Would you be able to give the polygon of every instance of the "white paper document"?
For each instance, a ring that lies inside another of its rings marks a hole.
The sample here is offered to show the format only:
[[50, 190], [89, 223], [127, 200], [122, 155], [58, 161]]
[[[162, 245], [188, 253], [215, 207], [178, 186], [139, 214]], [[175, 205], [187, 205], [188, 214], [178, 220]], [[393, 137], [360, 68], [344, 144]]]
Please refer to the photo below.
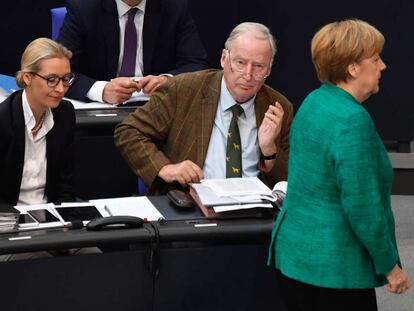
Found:
[[113, 105], [105, 103], [95, 102], [91, 102], [87, 103], [82, 101], [75, 100], [70, 98], [63, 98], [66, 100], [70, 101], [76, 110], [91, 109], [113, 109], [114, 107]]
[[214, 206], [213, 208], [216, 213], [225, 212], [230, 211], [247, 209], [254, 208], [267, 208], [271, 209], [274, 207], [269, 203], [254, 203], [254, 204], [230, 205]]
[[270, 201], [274, 202], [276, 200], [271, 191], [265, 184], [256, 177], [250, 178], [213, 179], [202, 180], [201, 183], [190, 184], [196, 193], [202, 205], [213, 208], [215, 212], [221, 212], [245, 209], [261, 207], [264, 208], [272, 208], [272, 205], [268, 202]]
[[90, 200], [90, 202], [97, 207], [97, 208], [103, 216], [119, 216], [123, 215], [128, 216], [135, 216], [144, 219], [146, 218], [149, 221], [156, 221], [163, 216], [156, 208], [147, 197], [121, 197], [123, 198], [100, 199], [94, 200]]
[[216, 179], [206, 179], [201, 181], [201, 183], [208, 186], [219, 196], [231, 196], [254, 195], [267, 195], [271, 196], [271, 191], [261, 180], [256, 177], [245, 177], [243, 178], [238, 178]]

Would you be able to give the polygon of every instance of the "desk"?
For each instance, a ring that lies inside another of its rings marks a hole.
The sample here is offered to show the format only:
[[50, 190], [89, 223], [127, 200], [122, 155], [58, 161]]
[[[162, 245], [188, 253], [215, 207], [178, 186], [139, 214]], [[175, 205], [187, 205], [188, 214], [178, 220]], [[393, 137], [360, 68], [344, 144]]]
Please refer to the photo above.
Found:
[[76, 110], [75, 160], [74, 185], [77, 196], [85, 200], [106, 197], [128, 196], [137, 193], [137, 177], [128, 166], [118, 151], [114, 144], [113, 134], [115, 126], [123, 120], [127, 115], [135, 110], [135, 107], [116, 107], [113, 109], [96, 109]]
[[154, 277], [148, 267], [154, 236], [151, 232], [149, 223], [140, 229], [118, 230], [109, 230], [101, 232], [89, 232], [85, 230], [65, 230], [40, 231], [32, 234], [32, 239], [11, 243], [6, 235], [0, 235], [0, 248], [2, 252], [37, 250], [98, 245], [129, 245], [129, 250], [92, 255], [63, 257], [4, 263], [0, 263], [1, 286], [2, 301], [2, 310], [106, 310], [262, 310], [270, 307], [274, 310], [284, 310], [282, 306], [275, 287], [274, 270], [266, 267], [267, 248], [273, 223], [272, 219], [246, 219], [216, 220], [217, 227], [196, 228], [190, 219], [204, 220], [199, 210], [179, 210], [172, 206], [165, 197], [151, 197], [150, 199], [167, 219], [165, 225], [159, 225], [159, 277]]

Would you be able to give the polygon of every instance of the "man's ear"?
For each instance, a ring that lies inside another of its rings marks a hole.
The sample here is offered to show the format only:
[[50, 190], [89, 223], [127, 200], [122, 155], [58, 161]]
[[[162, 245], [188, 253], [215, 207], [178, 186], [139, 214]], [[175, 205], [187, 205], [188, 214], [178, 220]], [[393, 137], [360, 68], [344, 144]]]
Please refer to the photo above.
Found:
[[226, 57], [230, 56], [229, 55], [227, 50], [225, 49], [223, 49], [222, 52], [220, 61], [221, 65], [221, 66], [224, 70], [224, 65], [226, 61]]

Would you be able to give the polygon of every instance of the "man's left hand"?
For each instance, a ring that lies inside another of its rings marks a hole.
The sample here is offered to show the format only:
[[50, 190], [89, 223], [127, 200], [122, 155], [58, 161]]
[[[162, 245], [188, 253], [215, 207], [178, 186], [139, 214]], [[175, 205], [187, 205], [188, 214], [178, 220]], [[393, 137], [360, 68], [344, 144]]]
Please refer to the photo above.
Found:
[[262, 154], [267, 155], [271, 155], [277, 152], [275, 141], [280, 133], [282, 125], [284, 113], [283, 109], [280, 103], [277, 102], [273, 105], [269, 105], [269, 107], [265, 114], [262, 124], [259, 128], [258, 133], [259, 146]]
[[142, 79], [138, 81], [138, 84], [140, 88], [146, 94], [152, 95], [152, 94], [156, 89], [167, 81], [168, 77], [169, 76], [161, 75], [156, 76], [152, 75], [149, 75], [142, 78]]

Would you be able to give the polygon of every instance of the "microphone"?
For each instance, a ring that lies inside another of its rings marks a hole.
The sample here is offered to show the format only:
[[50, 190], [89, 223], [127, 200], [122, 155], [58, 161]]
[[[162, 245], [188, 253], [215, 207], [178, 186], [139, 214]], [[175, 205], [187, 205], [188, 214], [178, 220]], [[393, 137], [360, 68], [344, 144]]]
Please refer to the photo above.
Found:
[[276, 199], [275, 206], [280, 210], [283, 204], [287, 191], [288, 182], [286, 181], [281, 181], [277, 183], [276, 183], [274, 187], [273, 186], [272, 194]]

